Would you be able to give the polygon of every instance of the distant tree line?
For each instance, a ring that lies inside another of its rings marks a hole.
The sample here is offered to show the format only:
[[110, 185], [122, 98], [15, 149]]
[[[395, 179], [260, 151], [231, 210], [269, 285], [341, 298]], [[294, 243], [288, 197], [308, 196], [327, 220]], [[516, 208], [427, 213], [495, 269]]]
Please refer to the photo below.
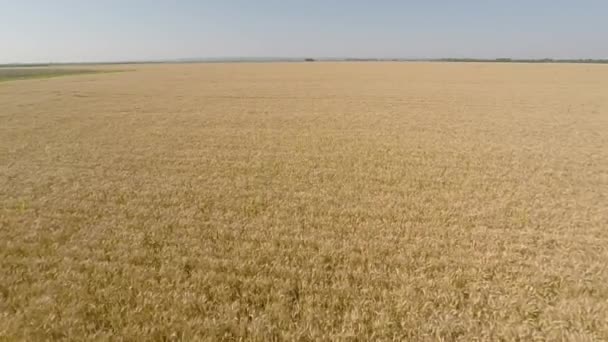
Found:
[[587, 63], [591, 63], [608, 64], [608, 59], [553, 59], [549, 58], [539, 59], [514, 59], [508, 58], [486, 59], [464, 58], [444, 58], [436, 61], [449, 62], [482, 62], [480, 63], [488, 62], [511, 63]]
[[[413, 62], [417, 61], [438, 62], [466, 62], [489, 63], [573, 63], [596, 64], [608, 64], [608, 59], [554, 59], [550, 58], [538, 59], [521, 59], [503, 58], [489, 59], [467, 58], [453, 58], [427, 59], [421, 58], [417, 59], [411, 58], [323, 58], [319, 59], [311, 58], [305, 58], [304, 62], [329, 61], [366, 62]], [[271, 62], [286, 61], [290, 62], [303, 60], [300, 58], [261, 58], [250, 59], [246, 58], [236, 59], [223, 59], [203, 59], [181, 60], [153, 61], [135, 61], [113, 62], [91, 62], [69, 63], [22, 63], [0, 64], [0, 68], [5, 68], [46, 67], [72, 65], [103, 65], [126, 64], [155, 63], [200, 63], [223, 62]]]

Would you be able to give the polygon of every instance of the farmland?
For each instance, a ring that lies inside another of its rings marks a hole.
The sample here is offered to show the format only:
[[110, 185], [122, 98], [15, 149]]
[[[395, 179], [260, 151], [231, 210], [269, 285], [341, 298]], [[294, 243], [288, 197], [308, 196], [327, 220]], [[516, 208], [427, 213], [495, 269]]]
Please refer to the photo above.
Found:
[[476, 340], [608, 340], [608, 67], [603, 65], [455, 63], [313, 63], [219, 64], [136, 65], [121, 73], [101, 73], [0, 83], [0, 340], [94, 339], [157, 340]]
[[37, 78], [46, 78], [82, 74], [101, 72], [99, 70], [90, 70], [78, 69], [70, 67], [57, 68], [37, 67], [0, 67], [0, 82]]

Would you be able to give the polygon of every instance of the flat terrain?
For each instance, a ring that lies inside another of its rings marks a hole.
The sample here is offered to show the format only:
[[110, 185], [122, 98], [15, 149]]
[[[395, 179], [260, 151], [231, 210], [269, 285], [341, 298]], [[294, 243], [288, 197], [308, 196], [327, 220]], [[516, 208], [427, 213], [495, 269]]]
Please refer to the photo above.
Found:
[[245, 64], [137, 65], [134, 71], [0, 83], [0, 340], [86, 339], [163, 340], [463, 340], [608, 340], [608, 66], [577, 65], [394, 63]]
[[95, 70], [90, 70], [78, 69], [69, 67], [59, 68], [35, 67], [20, 68], [8, 67], [0, 67], [0, 82], [36, 78], [47, 78], [79, 74], [94, 73], [101, 71], [101, 69]]

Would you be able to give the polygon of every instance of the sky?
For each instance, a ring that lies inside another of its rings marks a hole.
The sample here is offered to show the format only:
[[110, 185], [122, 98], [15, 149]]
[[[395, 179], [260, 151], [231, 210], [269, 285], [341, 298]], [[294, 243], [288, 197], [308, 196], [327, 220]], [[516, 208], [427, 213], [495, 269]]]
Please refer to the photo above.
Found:
[[608, 58], [608, 0], [420, 0], [416, 1], [400, 0], [299, 0], [95, 0], [0, 0], [0, 63], [124, 61], [235, 57], [434, 58], [454, 57], [485, 58]]

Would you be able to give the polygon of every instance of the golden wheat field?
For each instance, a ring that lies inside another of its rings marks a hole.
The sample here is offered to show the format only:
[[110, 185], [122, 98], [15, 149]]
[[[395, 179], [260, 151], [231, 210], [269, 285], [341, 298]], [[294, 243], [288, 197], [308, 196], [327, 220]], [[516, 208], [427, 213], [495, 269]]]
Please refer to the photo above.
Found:
[[410, 63], [274, 63], [266, 64], [175, 64], [102, 67], [126, 71], [0, 83], [0, 340], [155, 340], [336, 341], [379, 340], [494, 341], [565, 340], [595, 341], [608, 339], [608, 67], [603, 65]]

